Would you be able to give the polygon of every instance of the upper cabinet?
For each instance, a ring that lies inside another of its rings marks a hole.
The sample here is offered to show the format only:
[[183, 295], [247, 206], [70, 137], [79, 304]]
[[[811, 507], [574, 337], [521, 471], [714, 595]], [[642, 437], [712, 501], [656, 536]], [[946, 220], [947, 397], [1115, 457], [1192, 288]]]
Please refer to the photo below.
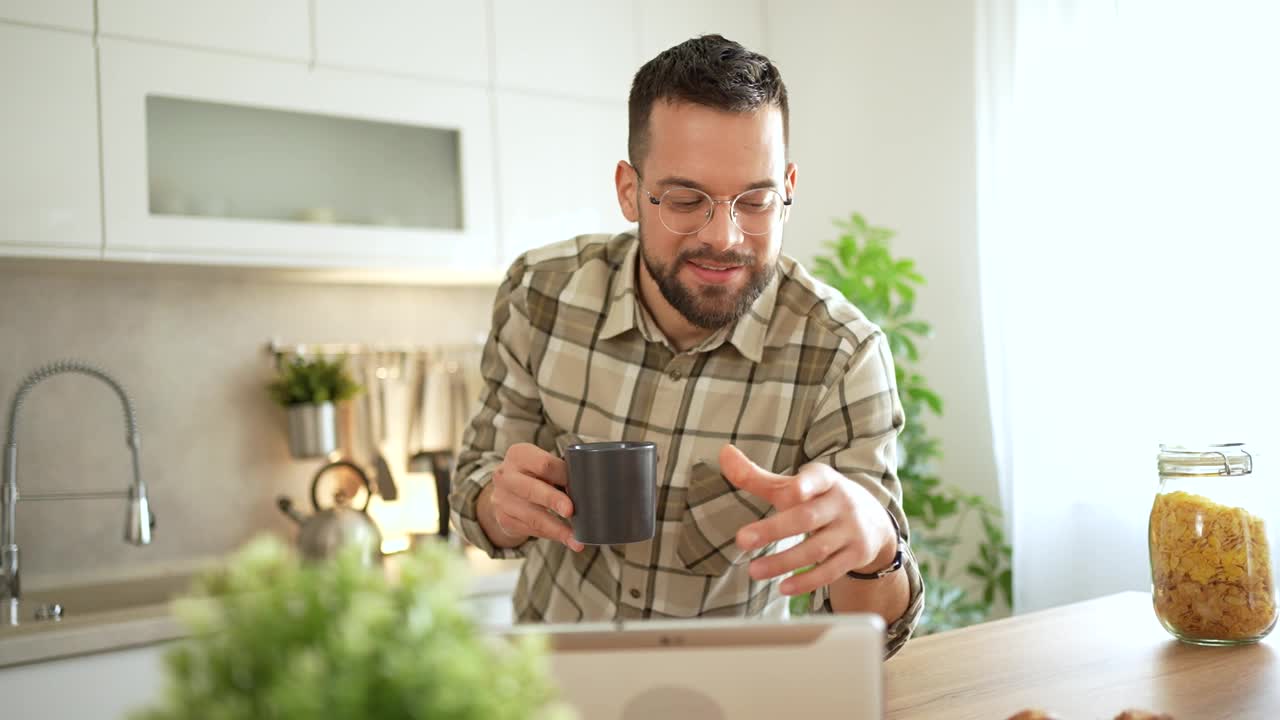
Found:
[[498, 88], [542, 92], [561, 96], [626, 101], [632, 77], [639, 64], [635, 26], [638, 3], [634, 0], [548, 0], [536, 3], [519, 0], [494, 0], [494, 40], [496, 48], [495, 82]]
[[5, 108], [0, 112], [0, 238], [0, 253], [98, 257], [102, 239], [93, 45], [90, 36], [0, 23], [0, 94]]
[[627, 117], [625, 104], [543, 97], [500, 90], [496, 104], [504, 264], [528, 249], [587, 233], [614, 232], [628, 227], [616, 199], [614, 175], [618, 161], [626, 158]]
[[538, 0], [96, 0], [0, 0], [0, 255], [42, 253], [197, 263], [442, 270], [451, 280], [490, 279], [521, 251], [579, 234], [624, 229], [614, 190], [614, 167], [626, 156], [627, 98], [636, 69], [659, 51], [696, 35], [715, 32], [765, 51], [764, 0]]
[[11, 21], [90, 33], [94, 31], [94, 0], [0, 0], [0, 21]]
[[105, 36], [212, 49], [308, 63], [311, 59], [310, 16], [308, 0], [111, 0], [98, 0], [99, 33]]
[[638, 17], [641, 63], [663, 51], [690, 38], [706, 34], [719, 34], [754, 51], [767, 54], [764, 44], [764, 23], [765, 9], [763, 0], [700, 0], [694, 3], [683, 0], [646, 0]]
[[382, 0], [375, 4], [353, 0], [314, 0], [316, 64], [323, 66], [401, 73], [477, 85], [488, 85], [490, 72], [490, 38], [488, 3], [450, 0]]
[[437, 85], [421, 80], [349, 72], [200, 51], [103, 40], [100, 55], [106, 257], [316, 266], [399, 268], [493, 272], [498, 254], [494, 224], [492, 136], [488, 94], [482, 89]]

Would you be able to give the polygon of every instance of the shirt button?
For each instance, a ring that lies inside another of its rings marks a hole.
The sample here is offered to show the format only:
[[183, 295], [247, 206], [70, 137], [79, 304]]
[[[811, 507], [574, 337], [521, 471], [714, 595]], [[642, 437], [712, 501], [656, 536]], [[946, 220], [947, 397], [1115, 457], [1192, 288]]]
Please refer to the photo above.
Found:
[[634, 599], [638, 599], [641, 597], [641, 593], [639, 589], [633, 588], [629, 592], [630, 596]]
[[673, 368], [668, 373], [669, 377], [673, 380], [678, 381], [682, 378], [682, 372], [677, 368]]

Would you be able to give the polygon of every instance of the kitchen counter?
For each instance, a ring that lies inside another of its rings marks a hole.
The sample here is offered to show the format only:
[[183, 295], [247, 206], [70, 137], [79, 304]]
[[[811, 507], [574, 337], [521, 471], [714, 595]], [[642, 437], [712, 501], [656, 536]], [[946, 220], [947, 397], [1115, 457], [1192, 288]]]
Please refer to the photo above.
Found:
[[1134, 591], [913, 640], [885, 665], [889, 720], [1004, 720], [1022, 709], [1038, 708], [1053, 712], [1064, 720], [1108, 720], [1129, 707], [1167, 713], [1177, 720], [1270, 720], [1280, 717], [1280, 660], [1273, 639], [1249, 646], [1216, 648], [1192, 646], [1175, 641], [1157, 622], [1148, 594]]
[[[67, 610], [64, 618], [56, 621], [29, 621], [14, 627], [0, 626], [0, 668], [80, 655], [154, 644], [184, 637], [185, 630], [170, 612], [170, 601], [185, 591], [193, 577], [189, 572], [30, 592], [23, 598], [23, 613], [26, 618], [40, 604], [57, 601]], [[473, 603], [477, 621], [489, 626], [510, 624], [510, 601], [522, 561], [493, 560], [472, 547], [465, 556], [470, 573], [467, 597]], [[394, 573], [396, 555], [387, 559], [389, 573]]]

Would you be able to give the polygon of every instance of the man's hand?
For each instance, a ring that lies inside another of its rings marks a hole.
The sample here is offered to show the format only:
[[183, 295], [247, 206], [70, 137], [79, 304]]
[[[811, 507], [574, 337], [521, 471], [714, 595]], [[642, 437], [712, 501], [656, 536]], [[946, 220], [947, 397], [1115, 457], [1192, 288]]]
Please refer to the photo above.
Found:
[[[490, 485], [482, 495], [479, 510], [482, 525], [495, 544], [508, 547], [518, 545], [531, 536], [547, 538], [561, 542], [575, 551], [581, 551], [584, 546], [573, 538], [569, 525], [548, 511], [553, 511], [566, 519], [573, 515], [573, 504], [561, 489], [567, 485], [567, 470], [563, 460], [532, 444], [520, 443], [509, 448], [502, 463], [496, 468]], [[496, 530], [506, 537], [496, 537], [486, 519], [496, 523]]]
[[769, 472], [758, 466], [733, 445], [725, 445], [720, 454], [721, 472], [733, 485], [770, 503], [777, 510], [773, 516], [743, 526], [737, 534], [736, 541], [741, 550], [750, 551], [795, 535], [808, 534], [808, 538], [793, 548], [756, 559], [748, 567], [753, 579], [763, 580], [811, 566], [812, 570], [785, 580], [779, 587], [784, 596], [804, 594], [841, 579], [847, 571], [873, 572], [891, 563], [897, 546], [897, 536], [883, 506], [867, 489], [824, 464], [811, 463], [801, 467], [795, 476], [785, 476]]

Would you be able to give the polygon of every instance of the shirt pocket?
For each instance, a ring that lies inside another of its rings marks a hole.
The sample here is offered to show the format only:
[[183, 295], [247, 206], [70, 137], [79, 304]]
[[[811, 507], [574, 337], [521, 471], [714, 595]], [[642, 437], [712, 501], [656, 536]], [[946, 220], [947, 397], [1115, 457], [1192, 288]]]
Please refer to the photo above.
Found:
[[680, 522], [677, 556], [686, 569], [695, 574], [714, 576], [724, 575], [732, 566], [742, 564], [763, 553], [764, 549], [744, 551], [737, 546], [735, 540], [738, 530], [745, 525], [771, 515], [774, 509], [769, 503], [735, 487], [723, 477], [717, 465], [708, 461], [698, 461], [691, 469], [688, 480], [684, 512]]

